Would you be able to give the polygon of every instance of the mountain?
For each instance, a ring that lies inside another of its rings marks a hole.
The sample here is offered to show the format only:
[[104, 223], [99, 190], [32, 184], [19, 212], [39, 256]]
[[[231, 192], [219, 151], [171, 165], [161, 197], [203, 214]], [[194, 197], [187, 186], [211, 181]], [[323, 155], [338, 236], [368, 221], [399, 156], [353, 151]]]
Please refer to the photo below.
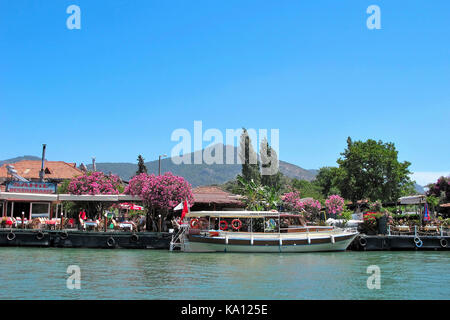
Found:
[[[184, 156], [191, 159], [191, 164], [175, 164], [179, 157], [169, 158], [165, 158], [161, 160], [161, 169], [162, 173], [169, 171], [176, 175], [182, 176], [190, 182], [192, 186], [222, 184], [235, 178], [241, 171], [241, 165], [237, 163], [238, 147], [220, 145], [216, 145]], [[99, 163], [96, 163], [97, 170], [106, 173], [111, 173], [119, 175], [122, 179], [127, 180], [134, 176], [137, 169], [137, 164], [129, 163]], [[279, 160], [279, 167], [281, 172], [288, 177], [311, 181], [315, 178], [316, 174], [314, 170], [307, 170], [293, 164]], [[213, 149], [220, 150], [221, 147], [223, 156], [233, 153], [234, 155], [233, 164], [193, 164], [195, 156], [202, 154], [211, 154], [213, 157], [215, 154]], [[149, 173], [158, 174], [158, 166], [159, 160], [144, 163]], [[92, 169], [92, 165], [88, 165], [88, 170]]]
[[8, 163], [13, 163], [25, 160], [41, 160], [41, 158], [39, 157], [28, 155], [23, 155], [25, 156], [21, 156], [9, 159], [4, 160], [0, 160], [0, 166], [1, 166]]
[[425, 194], [425, 191], [423, 187], [416, 183], [414, 185], [415, 191], [419, 194]]
[[[163, 173], [169, 171], [176, 175], [182, 176], [190, 182], [194, 187], [202, 185], [222, 184], [235, 178], [237, 174], [241, 173], [241, 164], [213, 164], [209, 165], [202, 163], [202, 164], [175, 164], [171, 158], [165, 158], [161, 160], [161, 170]], [[119, 175], [122, 179], [127, 180], [134, 176], [137, 169], [137, 163], [119, 163], [106, 162], [102, 163], [96, 163], [97, 170], [107, 173], [111, 173]], [[279, 165], [280, 171], [287, 177], [303, 180], [313, 181], [319, 170], [312, 169], [310, 170], [304, 169], [296, 165], [280, 160]], [[5, 160], [0, 160], [0, 166], [6, 163], [12, 163], [24, 160], [41, 160], [40, 157], [27, 155]], [[237, 147], [220, 145], [223, 155], [233, 152], [234, 156], [234, 163], [237, 163]], [[149, 173], [158, 174], [158, 159], [145, 163]], [[191, 159], [191, 163], [193, 163], [194, 156], [205, 151], [214, 155], [213, 149], [217, 146], [213, 146], [204, 150], [186, 155]], [[425, 194], [424, 188], [416, 183], [415, 188], [416, 192], [420, 194]], [[92, 169], [92, 165], [87, 165], [88, 169]]]

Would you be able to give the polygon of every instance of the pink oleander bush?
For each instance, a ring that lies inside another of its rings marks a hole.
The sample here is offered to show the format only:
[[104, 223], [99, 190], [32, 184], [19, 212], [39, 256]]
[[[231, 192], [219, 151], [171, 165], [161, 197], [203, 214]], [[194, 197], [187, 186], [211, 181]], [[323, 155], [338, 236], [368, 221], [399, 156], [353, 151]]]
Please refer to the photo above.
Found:
[[283, 194], [281, 198], [286, 209], [292, 211], [298, 211], [298, 212], [302, 211], [302, 204], [300, 200], [300, 193], [297, 191], [293, 191], [288, 193]]
[[75, 177], [69, 182], [67, 191], [71, 194], [80, 195], [114, 194], [119, 194], [123, 189], [121, 181], [119, 177], [115, 175], [106, 175], [102, 172], [90, 172], [83, 175]]
[[322, 207], [320, 202], [317, 200], [309, 198], [302, 201], [304, 210], [310, 215], [318, 215]]
[[146, 205], [146, 206], [156, 208], [163, 210], [168, 210], [172, 209], [185, 199], [187, 199], [191, 207], [194, 202], [191, 185], [182, 177], [173, 175], [173, 174], [169, 172], [159, 176], [151, 175], [143, 173], [132, 178], [129, 183], [124, 192], [128, 194], [141, 197]]
[[300, 193], [296, 191], [291, 191], [293, 192], [285, 193], [282, 197], [283, 203], [287, 210], [299, 212], [305, 212], [309, 215], [316, 214], [320, 213], [321, 205], [319, 201], [311, 198], [303, 199], [300, 198]]
[[336, 214], [340, 214], [344, 209], [344, 204], [345, 206], [344, 199], [338, 195], [331, 195], [326, 199], [325, 204], [325, 206], [327, 210], [328, 213]]

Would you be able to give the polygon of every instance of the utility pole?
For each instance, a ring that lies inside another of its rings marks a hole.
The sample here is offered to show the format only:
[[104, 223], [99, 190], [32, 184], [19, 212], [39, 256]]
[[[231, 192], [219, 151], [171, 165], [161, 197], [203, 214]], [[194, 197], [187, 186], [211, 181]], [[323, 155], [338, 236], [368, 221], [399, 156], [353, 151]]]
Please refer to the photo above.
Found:
[[161, 155], [159, 155], [159, 166], [158, 175], [161, 175], [161, 158], [163, 157], [167, 157], [167, 155], [165, 154]]
[[44, 182], [44, 177], [45, 173], [44, 168], [45, 154], [46, 148], [46, 144], [43, 144], [42, 159], [41, 165], [41, 169], [39, 173], [39, 178], [40, 182]]

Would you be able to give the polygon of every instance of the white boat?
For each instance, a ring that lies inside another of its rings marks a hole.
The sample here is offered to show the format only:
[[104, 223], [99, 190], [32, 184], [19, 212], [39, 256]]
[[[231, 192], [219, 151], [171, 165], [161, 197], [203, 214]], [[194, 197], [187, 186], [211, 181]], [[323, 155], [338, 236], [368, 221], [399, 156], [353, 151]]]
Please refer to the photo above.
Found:
[[186, 216], [186, 223], [182, 225], [180, 230], [173, 238], [171, 245], [171, 251], [177, 247], [186, 252], [307, 252], [330, 251], [344, 251], [359, 233], [352, 229], [341, 229], [330, 226], [301, 226], [301, 215], [288, 213], [252, 211], [199, 211], [197, 212], [189, 212]]

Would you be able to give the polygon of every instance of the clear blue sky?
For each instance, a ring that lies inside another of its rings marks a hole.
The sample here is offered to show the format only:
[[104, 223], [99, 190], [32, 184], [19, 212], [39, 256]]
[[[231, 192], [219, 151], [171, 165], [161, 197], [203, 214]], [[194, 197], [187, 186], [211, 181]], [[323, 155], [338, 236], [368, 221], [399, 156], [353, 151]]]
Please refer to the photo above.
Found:
[[[93, 155], [100, 162], [135, 162], [138, 154], [151, 161], [163, 153], [169, 154], [176, 143], [169, 140], [172, 132], [178, 128], [193, 129], [193, 120], [202, 120], [204, 128], [263, 128], [280, 130], [280, 158], [306, 168], [333, 165], [345, 147], [347, 136], [363, 140], [370, 138], [394, 142], [399, 152], [400, 159], [412, 162], [411, 170], [417, 172], [450, 172], [450, 140], [448, 136], [450, 113], [450, 1], [298, 1], [229, 0], [225, 1], [198, 0], [194, 1], [90, 1], [45, 1], [1, 0], [0, 5], [0, 99], [2, 137], [0, 159], [27, 154], [40, 155], [42, 142], [48, 144], [48, 159], [87, 163]], [[81, 30], [68, 30], [66, 9], [71, 3], [81, 7]], [[373, 3], [381, 8], [381, 30], [368, 30], [366, 8]]]

